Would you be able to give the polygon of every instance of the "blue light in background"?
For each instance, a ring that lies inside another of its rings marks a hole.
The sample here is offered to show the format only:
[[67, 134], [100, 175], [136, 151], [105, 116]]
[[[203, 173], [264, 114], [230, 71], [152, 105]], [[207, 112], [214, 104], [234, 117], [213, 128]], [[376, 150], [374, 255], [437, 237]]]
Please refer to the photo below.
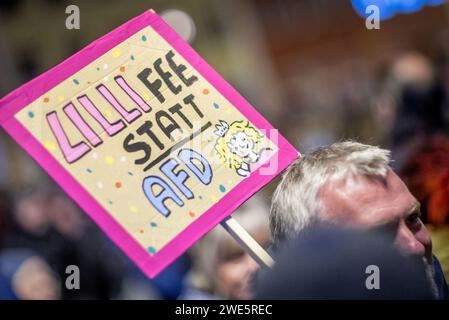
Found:
[[385, 20], [390, 18], [399, 13], [408, 14], [413, 13], [419, 11], [428, 5], [433, 6], [444, 4], [447, 0], [351, 0], [352, 5], [355, 10], [360, 17], [365, 18], [370, 14], [370, 12], [366, 13], [366, 8], [370, 5], [374, 5], [379, 8], [380, 20]]
[[425, 6], [427, 1], [423, 0], [404, 0], [400, 1], [395, 1], [398, 2], [396, 10], [396, 12], [401, 13], [412, 13], [416, 12], [420, 10]]
[[396, 10], [395, 6], [394, 6], [389, 3], [395, 0], [387, 1], [389, 0], [352, 0], [352, 5], [355, 10], [361, 18], [365, 18], [370, 14], [366, 12], [366, 8], [371, 5], [375, 5], [379, 8], [380, 20], [385, 20], [390, 18], [394, 15]]

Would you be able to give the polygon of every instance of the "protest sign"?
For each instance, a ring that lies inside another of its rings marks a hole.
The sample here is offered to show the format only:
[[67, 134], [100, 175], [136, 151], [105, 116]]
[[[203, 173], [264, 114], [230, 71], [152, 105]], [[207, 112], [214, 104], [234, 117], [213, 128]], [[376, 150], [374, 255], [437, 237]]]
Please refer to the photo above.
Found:
[[0, 101], [0, 124], [47, 172], [127, 255], [150, 277], [155, 276], [204, 234], [227, 217], [241, 204], [274, 177], [298, 156], [297, 151], [225, 81], [153, 11], [149, 10], [102, 37], [49, 71], [12, 92]]

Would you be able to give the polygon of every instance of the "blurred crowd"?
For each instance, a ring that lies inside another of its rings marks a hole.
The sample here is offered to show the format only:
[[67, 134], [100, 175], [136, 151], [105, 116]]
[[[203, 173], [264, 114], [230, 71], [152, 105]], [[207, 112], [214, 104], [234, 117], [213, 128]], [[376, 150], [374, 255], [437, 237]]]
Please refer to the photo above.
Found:
[[[423, 251], [415, 250], [412, 256], [427, 257], [427, 269], [414, 259], [401, 254], [401, 248], [391, 248], [391, 232], [363, 233], [312, 225], [310, 232], [300, 233], [297, 226], [280, 225], [294, 230], [282, 246], [273, 238], [278, 230], [269, 225], [271, 200], [276, 181], [247, 202], [233, 216], [250, 234], [277, 259], [273, 271], [261, 270], [246, 252], [220, 227], [215, 228], [186, 253], [153, 280], [146, 278], [80, 209], [52, 183], [40, 183], [24, 188], [28, 181], [12, 188], [5, 182], [15, 159], [7, 154], [9, 139], [0, 139], [0, 222], [0, 299], [249, 299], [255, 296], [259, 298], [436, 298], [448, 298], [444, 278], [449, 279], [449, 48], [428, 52], [411, 47], [387, 57], [383, 66], [370, 69], [357, 68], [357, 63], [336, 66], [343, 78], [315, 64], [296, 76], [302, 81], [291, 78], [281, 81], [287, 96], [279, 110], [269, 110], [270, 103], [254, 99], [263, 114], [306, 156], [323, 146], [345, 139], [359, 140], [391, 150], [391, 168], [420, 204], [420, 230], [428, 230], [434, 243], [422, 239]], [[357, 267], [365, 265], [372, 260], [389, 276], [389, 289], [377, 297], [365, 290], [365, 278], [346, 276]], [[22, 78], [29, 79], [36, 75], [36, 58], [24, 54], [20, 63]], [[71, 265], [78, 266], [80, 271], [80, 290], [69, 290], [66, 285], [67, 269]], [[35, 167], [22, 166], [19, 171], [26, 176], [35, 174]], [[430, 290], [424, 280], [430, 272], [433, 286]], [[242, 83], [239, 89], [247, 89], [250, 95], [258, 95]], [[266, 79], [266, 71], [254, 69], [247, 74], [260, 72]], [[213, 23], [203, 25], [219, 33]], [[5, 83], [17, 85], [10, 76]], [[260, 83], [252, 79], [255, 89]], [[246, 43], [233, 43], [244, 48]], [[238, 52], [238, 57], [244, 57], [244, 52]], [[208, 41], [215, 41], [216, 33]], [[262, 100], [267, 98], [259, 91]], [[0, 42], [0, 58], [3, 49]]]
[[[153, 288], [153, 284], [143, 281], [144, 277], [103, 234], [98, 228], [81, 213], [76, 205], [58, 190], [42, 190], [37, 188], [28, 190], [13, 200], [5, 192], [1, 193], [2, 234], [0, 257], [0, 295], [1, 299], [80, 299], [157, 298], [167, 294], [166, 298], [175, 298], [176, 294], [170, 286], [179, 279], [167, 280], [166, 287], [161, 289], [161, 293]], [[67, 271], [67, 266], [76, 266], [80, 272], [80, 290], [67, 290], [66, 279], [71, 273]]]
[[[258, 268], [257, 263], [252, 260], [223, 229], [217, 228], [212, 231], [187, 254], [181, 257], [153, 280], [149, 280], [84, 214], [80, 212], [76, 205], [63, 194], [56, 190], [41, 190], [36, 188], [28, 190], [13, 200], [4, 190], [0, 194], [0, 299], [174, 299], [211, 299], [218, 298], [247, 299], [251, 298], [252, 277]], [[268, 214], [267, 203], [259, 197], [255, 197], [241, 207], [234, 216], [255, 238], [259, 243], [265, 246], [269, 245]], [[70, 290], [66, 283], [72, 273], [68, 271], [67, 266], [77, 266], [80, 272], [79, 288]]]

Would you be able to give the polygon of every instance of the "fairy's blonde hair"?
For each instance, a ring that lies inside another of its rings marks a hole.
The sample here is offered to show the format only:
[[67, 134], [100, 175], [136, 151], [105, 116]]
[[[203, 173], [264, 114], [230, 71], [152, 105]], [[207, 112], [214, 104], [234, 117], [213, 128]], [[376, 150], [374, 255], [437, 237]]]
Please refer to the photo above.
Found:
[[215, 145], [215, 149], [219, 155], [221, 159], [224, 164], [228, 164], [231, 169], [237, 169], [241, 167], [242, 160], [239, 156], [235, 154], [229, 149], [228, 144], [230, 140], [234, 134], [240, 131], [244, 133], [253, 140], [256, 146], [262, 136], [246, 119], [241, 121], [236, 121], [231, 124], [226, 134], [218, 139]]

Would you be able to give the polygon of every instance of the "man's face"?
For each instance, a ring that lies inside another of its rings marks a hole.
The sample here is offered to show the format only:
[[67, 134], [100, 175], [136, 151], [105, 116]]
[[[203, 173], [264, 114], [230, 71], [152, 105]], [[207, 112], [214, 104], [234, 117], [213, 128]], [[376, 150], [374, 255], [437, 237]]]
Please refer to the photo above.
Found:
[[395, 243], [403, 253], [424, 257], [430, 261], [432, 256], [432, 244], [430, 236], [420, 217], [420, 207], [418, 201], [414, 198], [400, 178], [391, 170], [389, 170], [385, 181], [376, 180], [361, 176], [342, 180], [330, 181], [321, 188], [318, 195], [322, 202], [324, 212], [321, 218], [325, 221], [340, 223], [347, 227], [362, 228], [382, 228], [393, 230], [395, 237]]

